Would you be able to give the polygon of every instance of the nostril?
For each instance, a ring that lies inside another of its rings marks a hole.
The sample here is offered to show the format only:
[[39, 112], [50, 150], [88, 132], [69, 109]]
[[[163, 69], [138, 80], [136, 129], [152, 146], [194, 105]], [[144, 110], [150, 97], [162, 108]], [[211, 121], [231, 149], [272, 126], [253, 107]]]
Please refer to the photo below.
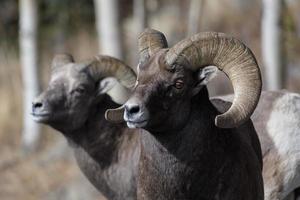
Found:
[[139, 112], [140, 111], [140, 107], [137, 105], [133, 105], [135, 106], [131, 106], [128, 110], [130, 114], [134, 114]]
[[43, 106], [44, 105], [40, 102], [37, 102], [33, 103], [33, 105], [34, 108], [39, 108]]

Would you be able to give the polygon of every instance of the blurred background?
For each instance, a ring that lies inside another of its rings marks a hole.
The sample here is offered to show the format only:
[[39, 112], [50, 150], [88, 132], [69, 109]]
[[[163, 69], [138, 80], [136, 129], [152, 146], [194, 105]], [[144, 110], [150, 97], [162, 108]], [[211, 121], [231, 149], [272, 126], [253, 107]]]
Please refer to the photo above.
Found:
[[[300, 93], [300, 0], [139, 0], [18, 0], [0, 0], [0, 199], [104, 199], [83, 176], [76, 165], [71, 151], [62, 135], [51, 128], [35, 124], [30, 117], [31, 100], [47, 85], [50, 74], [50, 63], [55, 53], [66, 52], [72, 54], [77, 61], [91, 57], [98, 54], [106, 54], [120, 58], [135, 69], [138, 61], [137, 44], [138, 34], [146, 27], [151, 27], [165, 33], [170, 46], [184, 38], [200, 31], [215, 31], [227, 33], [241, 40], [249, 46], [255, 55], [262, 70], [265, 90], [287, 89], [294, 92]], [[231, 86], [222, 73], [208, 86], [211, 95], [227, 94], [233, 92]]]

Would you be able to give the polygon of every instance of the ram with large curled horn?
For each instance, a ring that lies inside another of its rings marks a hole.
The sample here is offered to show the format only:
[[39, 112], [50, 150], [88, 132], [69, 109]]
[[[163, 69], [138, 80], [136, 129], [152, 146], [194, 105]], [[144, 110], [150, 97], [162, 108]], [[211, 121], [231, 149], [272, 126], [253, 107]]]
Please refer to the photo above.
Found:
[[[124, 112], [123, 117], [129, 128], [143, 128], [141, 139], [142, 148], [138, 174], [138, 199], [188, 199], [263, 200], [262, 161], [260, 144], [250, 118], [259, 100], [262, 85], [260, 71], [254, 56], [250, 50], [240, 41], [221, 33], [210, 32], [197, 34], [176, 44], [172, 48], [168, 48], [166, 39], [162, 33], [151, 29], [146, 29], [139, 38], [140, 61], [138, 67], [138, 76], [133, 94], [125, 104], [118, 109], [107, 110], [106, 119], [113, 121], [120, 121], [120, 113]], [[233, 86], [235, 95], [232, 106], [222, 115], [210, 101], [206, 85], [209, 80], [213, 77], [218, 68], [228, 76]]]
[[262, 84], [260, 71], [255, 58], [249, 48], [239, 41], [222, 33], [218, 33], [210, 32], [198, 34], [192, 37], [182, 41], [171, 48], [167, 50], [167, 41], [162, 33], [149, 28], [139, 36], [140, 63], [142, 63], [149, 59], [149, 57], [158, 51], [164, 51], [163, 55], [161, 55], [160, 61], [164, 61], [165, 68], [171, 68], [177, 65], [181, 65], [195, 71], [210, 65], [216, 66], [228, 76], [232, 83], [235, 95], [233, 104], [229, 110], [225, 113], [216, 117], [215, 123], [218, 127], [227, 128], [237, 127], [249, 119], [257, 105], [261, 91]]

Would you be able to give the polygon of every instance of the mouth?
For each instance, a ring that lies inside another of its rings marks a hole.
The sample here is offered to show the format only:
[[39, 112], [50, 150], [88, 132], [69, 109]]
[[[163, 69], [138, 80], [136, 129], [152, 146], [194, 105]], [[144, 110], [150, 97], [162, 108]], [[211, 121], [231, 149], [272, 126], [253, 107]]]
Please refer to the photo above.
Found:
[[39, 122], [39, 123], [42, 122], [48, 121], [49, 117], [50, 119], [51, 113], [47, 112], [39, 113], [32, 112], [34, 113], [31, 113], [32, 116], [34, 121]]
[[131, 128], [142, 128], [146, 126], [148, 122], [148, 120], [144, 120], [140, 121], [126, 121], [128, 127]]

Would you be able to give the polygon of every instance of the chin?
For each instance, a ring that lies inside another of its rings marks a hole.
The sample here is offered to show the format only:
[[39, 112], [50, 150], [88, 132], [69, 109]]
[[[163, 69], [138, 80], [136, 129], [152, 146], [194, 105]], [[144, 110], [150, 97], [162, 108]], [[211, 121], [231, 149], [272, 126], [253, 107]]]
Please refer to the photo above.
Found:
[[51, 121], [51, 116], [49, 115], [40, 115], [32, 114], [32, 117], [35, 122], [40, 123], [44, 123], [46, 124]]
[[59, 114], [53, 114], [49, 113], [45, 114], [37, 113], [32, 113], [32, 117], [35, 122], [44, 124], [49, 125], [61, 124], [66, 121], [68, 120], [68, 116], [61, 113]]
[[149, 123], [148, 122], [146, 119], [145, 121], [139, 122], [127, 121], [127, 126], [130, 128], [142, 128], [147, 127], [145, 126]]

